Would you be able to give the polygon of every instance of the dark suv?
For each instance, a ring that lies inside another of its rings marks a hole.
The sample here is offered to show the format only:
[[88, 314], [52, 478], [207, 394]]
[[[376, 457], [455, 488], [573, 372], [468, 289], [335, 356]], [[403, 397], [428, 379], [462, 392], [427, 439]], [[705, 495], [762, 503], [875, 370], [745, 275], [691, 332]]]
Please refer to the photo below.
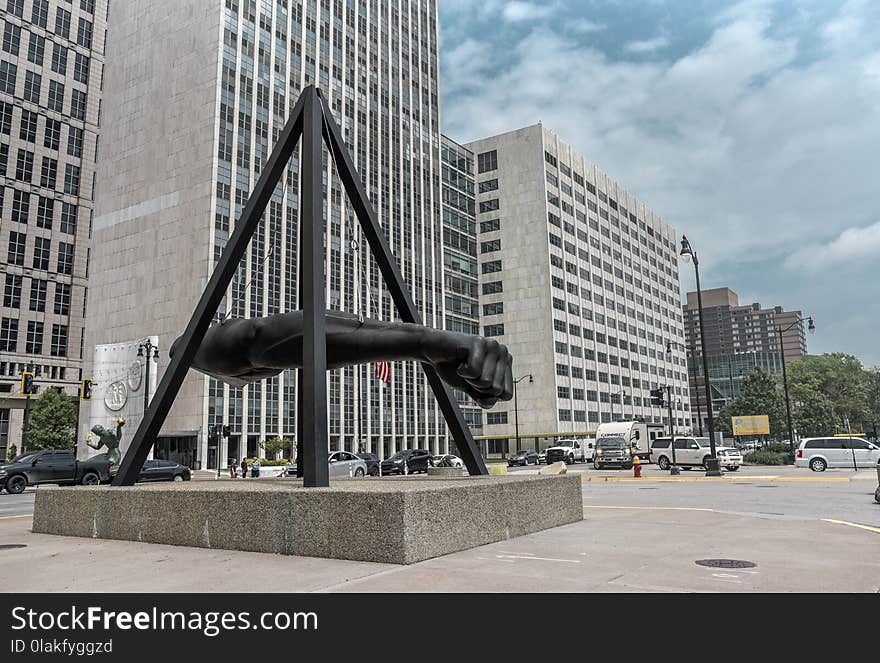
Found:
[[11, 494], [21, 494], [28, 485], [48, 484], [71, 485], [79, 484], [92, 485], [109, 482], [111, 478], [109, 460], [94, 460], [78, 461], [75, 456], [75, 450], [45, 450], [21, 454], [9, 462], [0, 464], [0, 490], [4, 489]]
[[633, 456], [631, 447], [623, 437], [613, 436], [598, 438], [595, 444], [594, 459], [594, 469], [601, 469], [610, 465], [616, 465], [624, 469], [632, 469], [633, 463]]
[[381, 463], [381, 471], [383, 476], [394, 474], [400, 474], [422, 472], [426, 473], [433, 457], [429, 451], [422, 449], [399, 451], [392, 456]]
[[355, 455], [365, 461], [367, 468], [367, 474], [370, 476], [379, 476], [380, 472], [380, 462], [376, 454], [367, 452], [356, 453]]

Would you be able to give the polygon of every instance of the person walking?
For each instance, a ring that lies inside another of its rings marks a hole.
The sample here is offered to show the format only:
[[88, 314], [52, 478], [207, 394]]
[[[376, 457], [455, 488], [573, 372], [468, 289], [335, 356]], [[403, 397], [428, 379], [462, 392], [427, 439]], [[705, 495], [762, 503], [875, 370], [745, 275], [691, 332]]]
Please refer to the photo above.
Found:
[[233, 458], [229, 460], [229, 465], [230, 477], [235, 480], [237, 473], [237, 459]]
[[260, 466], [259, 459], [255, 458], [252, 464], [251, 474], [252, 478], [259, 478], [260, 474]]
[[248, 469], [247, 458], [243, 458], [240, 465], [241, 477], [243, 478], [247, 478], [247, 473]]

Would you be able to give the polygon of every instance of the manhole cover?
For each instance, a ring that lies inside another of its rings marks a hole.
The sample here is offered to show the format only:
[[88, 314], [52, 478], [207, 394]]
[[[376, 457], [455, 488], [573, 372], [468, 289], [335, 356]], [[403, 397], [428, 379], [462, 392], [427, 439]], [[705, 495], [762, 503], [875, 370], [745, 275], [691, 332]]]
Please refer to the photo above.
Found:
[[27, 545], [25, 544], [0, 544], [0, 551], [4, 550], [17, 549], [27, 547]]
[[776, 485], [757, 485], [754, 487], [763, 488], [778, 488], [778, 486]]
[[713, 568], [737, 569], [748, 568], [752, 568], [756, 567], [756, 564], [745, 560], [721, 559], [705, 559], [694, 562], [698, 565]]

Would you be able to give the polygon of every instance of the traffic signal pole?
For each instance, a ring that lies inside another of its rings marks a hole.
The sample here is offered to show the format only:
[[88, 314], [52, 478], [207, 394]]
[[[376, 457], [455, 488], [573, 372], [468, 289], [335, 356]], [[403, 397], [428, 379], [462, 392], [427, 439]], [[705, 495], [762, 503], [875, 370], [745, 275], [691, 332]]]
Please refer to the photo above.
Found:
[[22, 434], [21, 450], [20, 453], [25, 453], [27, 446], [27, 441], [29, 426], [30, 406], [31, 396], [29, 391], [26, 396]]

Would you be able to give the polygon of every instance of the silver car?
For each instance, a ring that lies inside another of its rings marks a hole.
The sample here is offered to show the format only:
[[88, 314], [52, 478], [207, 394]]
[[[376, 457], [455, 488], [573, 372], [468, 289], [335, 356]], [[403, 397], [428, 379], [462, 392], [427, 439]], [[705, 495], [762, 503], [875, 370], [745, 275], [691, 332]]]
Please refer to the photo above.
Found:
[[330, 452], [328, 461], [329, 463], [329, 477], [364, 477], [367, 472], [367, 465], [364, 460], [351, 453], [344, 451]]

